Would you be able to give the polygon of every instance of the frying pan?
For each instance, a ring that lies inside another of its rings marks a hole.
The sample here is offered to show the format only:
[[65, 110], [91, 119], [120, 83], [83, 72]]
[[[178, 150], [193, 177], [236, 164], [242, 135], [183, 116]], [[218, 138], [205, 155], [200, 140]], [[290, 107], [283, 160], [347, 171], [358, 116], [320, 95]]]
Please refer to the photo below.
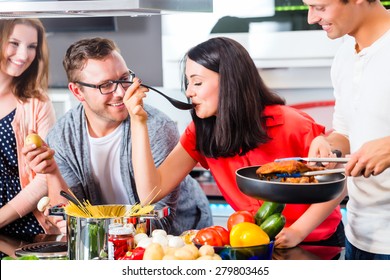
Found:
[[342, 193], [346, 179], [345, 173], [337, 173], [315, 176], [319, 183], [302, 183], [298, 184], [294, 183], [288, 183], [280, 182], [280, 179], [276, 179], [271, 181], [261, 180], [255, 171], [261, 166], [250, 166], [248, 167], [241, 168], [236, 171], [236, 177], [237, 185], [243, 193], [256, 199], [281, 203], [302, 204], [308, 204], [324, 202], [331, 200], [337, 197]]

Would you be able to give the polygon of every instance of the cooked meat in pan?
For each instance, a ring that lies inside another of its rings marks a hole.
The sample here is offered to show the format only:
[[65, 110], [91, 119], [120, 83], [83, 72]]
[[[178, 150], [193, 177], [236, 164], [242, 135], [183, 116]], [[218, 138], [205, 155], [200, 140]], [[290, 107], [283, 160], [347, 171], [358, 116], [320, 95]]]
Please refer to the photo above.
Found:
[[300, 177], [286, 177], [281, 179], [281, 182], [288, 183], [318, 183], [318, 180], [314, 177], [316, 176], [302, 176]]
[[269, 174], [287, 173], [290, 174], [297, 173], [297, 172], [301, 173], [309, 171], [313, 171], [322, 170], [324, 169], [324, 167], [314, 166], [310, 166], [303, 163], [299, 161], [293, 160], [285, 160], [287, 161], [272, 162], [265, 164], [261, 166], [256, 170], [256, 174], [262, 175]]
[[[286, 173], [290, 174], [321, 170], [325, 169], [324, 167], [314, 166], [310, 166], [303, 163], [299, 161], [293, 160], [288, 160], [284, 161], [276, 162], [271, 162], [261, 166], [255, 172], [259, 175], [260, 179], [269, 181], [273, 179], [278, 179], [277, 174], [282, 174]], [[318, 180], [313, 176], [302, 176], [300, 177], [282, 177], [280, 182], [289, 183], [318, 183]]]

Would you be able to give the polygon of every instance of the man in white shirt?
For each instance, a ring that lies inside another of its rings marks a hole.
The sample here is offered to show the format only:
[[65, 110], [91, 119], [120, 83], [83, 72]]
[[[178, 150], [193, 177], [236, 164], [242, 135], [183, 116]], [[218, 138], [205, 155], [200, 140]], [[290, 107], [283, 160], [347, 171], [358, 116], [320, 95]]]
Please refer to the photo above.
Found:
[[344, 166], [348, 177], [347, 185], [349, 200], [347, 204], [346, 249], [345, 259], [390, 259], [390, 180], [390, 84], [388, 80], [390, 71], [390, 14], [378, 0], [303, 0], [309, 8], [308, 19], [309, 24], [319, 24], [331, 39], [345, 36], [345, 41], [334, 58], [331, 74], [336, 104], [333, 119], [334, 132], [327, 136], [320, 136], [314, 139], [309, 152], [309, 156], [328, 156], [332, 150], [338, 149], [345, 155], [350, 154], [350, 161]]

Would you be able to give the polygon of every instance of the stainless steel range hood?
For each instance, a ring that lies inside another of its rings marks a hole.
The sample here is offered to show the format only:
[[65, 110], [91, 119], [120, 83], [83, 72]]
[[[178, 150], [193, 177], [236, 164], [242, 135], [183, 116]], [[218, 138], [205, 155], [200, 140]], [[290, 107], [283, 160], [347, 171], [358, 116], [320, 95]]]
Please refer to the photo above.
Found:
[[6, 1], [0, 0], [0, 18], [16, 18], [25, 17], [46, 18], [69, 17], [120, 16], [145, 16], [175, 12], [212, 12], [213, 8], [213, 0], [42, 0]]

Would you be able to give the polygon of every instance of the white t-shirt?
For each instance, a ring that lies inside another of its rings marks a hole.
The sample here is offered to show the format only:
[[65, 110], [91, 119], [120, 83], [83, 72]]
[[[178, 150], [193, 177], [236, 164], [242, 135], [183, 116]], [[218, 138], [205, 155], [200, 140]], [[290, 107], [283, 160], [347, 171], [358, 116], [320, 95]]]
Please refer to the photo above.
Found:
[[113, 131], [113, 132], [106, 136], [98, 138], [93, 138], [88, 134], [92, 166], [92, 171], [96, 181], [99, 182], [100, 191], [104, 204], [129, 204], [129, 201], [125, 186], [123, 184], [120, 169], [120, 147], [122, 139], [123, 123]]
[[[359, 149], [366, 142], [383, 137], [390, 136], [390, 30], [372, 45], [356, 53], [354, 38], [346, 36], [344, 44], [340, 48], [335, 57], [331, 72], [336, 102], [333, 123], [333, 128], [338, 132], [348, 136], [352, 153]], [[366, 178], [362, 177], [349, 177], [347, 182], [349, 199], [347, 206], [347, 218], [346, 235], [349, 241], [359, 249], [373, 253], [384, 254], [390, 254], [390, 168], [379, 175]]]

